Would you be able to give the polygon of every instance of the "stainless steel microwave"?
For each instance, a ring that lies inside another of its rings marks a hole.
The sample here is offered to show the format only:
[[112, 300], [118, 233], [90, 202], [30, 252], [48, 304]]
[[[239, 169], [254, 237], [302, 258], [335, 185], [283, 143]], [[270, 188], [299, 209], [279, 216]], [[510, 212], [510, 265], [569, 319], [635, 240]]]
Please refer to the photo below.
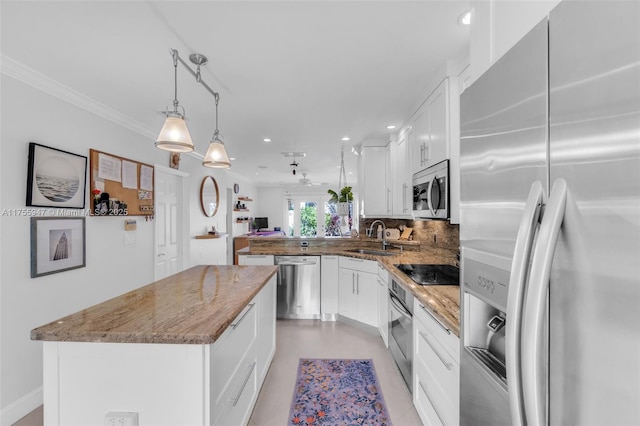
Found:
[[429, 219], [447, 219], [450, 217], [449, 212], [449, 160], [444, 160], [413, 175], [413, 214], [414, 218]]

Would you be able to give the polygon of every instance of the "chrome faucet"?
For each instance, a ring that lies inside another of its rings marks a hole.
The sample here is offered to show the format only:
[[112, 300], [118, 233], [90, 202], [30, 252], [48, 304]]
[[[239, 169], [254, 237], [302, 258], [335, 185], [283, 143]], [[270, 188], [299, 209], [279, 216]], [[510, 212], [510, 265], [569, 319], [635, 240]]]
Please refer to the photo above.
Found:
[[381, 226], [383, 227], [382, 236], [383, 241], [382, 242], [382, 250], [386, 250], [386, 249], [389, 244], [386, 239], [386, 226], [382, 220], [374, 220], [370, 226], [369, 231], [368, 229], [367, 234], [369, 237], [373, 237], [373, 226], [378, 222], [383, 225]]

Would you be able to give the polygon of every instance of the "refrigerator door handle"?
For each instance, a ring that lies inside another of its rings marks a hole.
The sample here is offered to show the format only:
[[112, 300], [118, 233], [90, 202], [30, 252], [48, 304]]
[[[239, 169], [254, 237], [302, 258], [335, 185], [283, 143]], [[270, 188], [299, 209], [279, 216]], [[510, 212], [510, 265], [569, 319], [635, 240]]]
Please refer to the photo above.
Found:
[[524, 409], [522, 395], [522, 387], [520, 349], [521, 339], [523, 298], [532, 246], [539, 219], [543, 196], [543, 189], [541, 181], [533, 181], [520, 222], [516, 240], [511, 268], [507, 305], [507, 319], [505, 341], [505, 357], [508, 381], [507, 382], [510, 405], [512, 425], [517, 426], [524, 425]]
[[547, 425], [547, 397], [546, 368], [548, 360], [544, 338], [547, 332], [544, 328], [551, 267], [565, 211], [567, 194], [567, 186], [565, 180], [560, 178], [554, 182], [540, 227], [538, 238], [533, 253], [530, 276], [525, 300], [522, 342], [522, 365], [523, 393], [525, 409], [526, 423], [530, 425]]

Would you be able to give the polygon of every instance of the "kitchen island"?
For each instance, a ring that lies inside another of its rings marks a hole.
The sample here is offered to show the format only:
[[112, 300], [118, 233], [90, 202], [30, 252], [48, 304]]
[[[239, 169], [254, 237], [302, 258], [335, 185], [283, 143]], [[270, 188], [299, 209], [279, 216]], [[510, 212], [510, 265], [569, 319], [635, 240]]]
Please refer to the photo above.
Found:
[[241, 424], [247, 421], [275, 351], [275, 283], [277, 266], [202, 266], [197, 266], [32, 330], [31, 339], [43, 341], [45, 425], [103, 425], [108, 412], [136, 412], [140, 425], [211, 424]]

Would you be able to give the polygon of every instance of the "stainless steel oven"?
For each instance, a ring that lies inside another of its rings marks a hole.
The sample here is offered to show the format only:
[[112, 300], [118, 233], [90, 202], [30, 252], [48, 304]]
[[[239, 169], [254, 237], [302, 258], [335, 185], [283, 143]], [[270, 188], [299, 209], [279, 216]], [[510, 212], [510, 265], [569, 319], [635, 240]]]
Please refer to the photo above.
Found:
[[410, 392], [412, 392], [412, 354], [413, 350], [412, 335], [412, 327], [413, 305], [414, 296], [407, 290], [394, 280], [391, 280], [389, 288], [389, 348], [392, 355]]
[[449, 219], [449, 161], [445, 160], [413, 175], [413, 215], [415, 218], [436, 219]]

